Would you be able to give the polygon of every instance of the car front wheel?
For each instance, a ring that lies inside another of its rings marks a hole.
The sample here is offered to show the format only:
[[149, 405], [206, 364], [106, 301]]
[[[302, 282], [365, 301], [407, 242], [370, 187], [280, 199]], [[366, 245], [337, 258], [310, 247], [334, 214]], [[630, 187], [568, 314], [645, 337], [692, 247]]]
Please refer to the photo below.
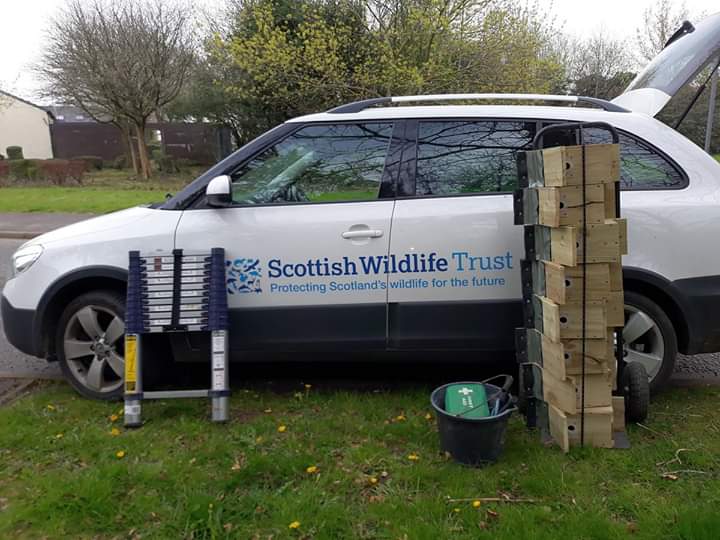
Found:
[[95, 399], [109, 400], [121, 398], [123, 390], [124, 364], [125, 302], [123, 295], [110, 291], [95, 291], [81, 295], [70, 303], [61, 315], [56, 338], [56, 351], [61, 368], [66, 378], [77, 391], [84, 396]]
[[629, 362], [637, 362], [643, 364], [647, 372], [651, 393], [657, 392], [665, 386], [673, 372], [678, 351], [676, 332], [668, 316], [656, 303], [644, 296], [631, 291], [625, 291], [625, 325], [622, 334], [625, 360]]

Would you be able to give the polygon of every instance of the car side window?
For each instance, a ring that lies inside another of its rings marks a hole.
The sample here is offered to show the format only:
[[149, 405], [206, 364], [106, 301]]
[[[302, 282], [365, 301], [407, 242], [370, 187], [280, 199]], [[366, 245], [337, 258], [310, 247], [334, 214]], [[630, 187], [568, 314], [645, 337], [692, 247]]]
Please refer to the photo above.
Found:
[[[621, 189], [626, 190], [665, 189], [680, 188], [685, 186], [685, 179], [678, 169], [664, 156], [647, 144], [622, 133], [619, 136], [621, 148]], [[587, 144], [608, 143], [612, 141], [610, 135], [606, 130], [591, 128], [584, 131], [584, 139]]]
[[256, 156], [243, 166], [231, 173], [233, 202], [237, 204], [281, 204], [295, 202], [321, 202], [371, 200], [378, 197], [388, 147], [393, 128], [392, 123], [367, 123], [359, 124], [314, 125], [303, 128]]
[[416, 179], [416, 196], [425, 196], [482, 193], [512, 192], [517, 186], [516, 155], [518, 151], [530, 148], [537, 123], [521, 121], [428, 121], [419, 123], [418, 134]]

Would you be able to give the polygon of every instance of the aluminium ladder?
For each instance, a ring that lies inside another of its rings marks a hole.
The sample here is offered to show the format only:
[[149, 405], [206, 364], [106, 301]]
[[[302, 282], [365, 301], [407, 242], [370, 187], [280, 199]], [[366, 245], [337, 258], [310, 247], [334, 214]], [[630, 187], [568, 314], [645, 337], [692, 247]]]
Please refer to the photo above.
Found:
[[[209, 254], [184, 254], [182, 249], [175, 249], [169, 254], [142, 254], [138, 251], [129, 251], [129, 268], [126, 311], [124, 421], [125, 428], [142, 426], [142, 401], [149, 399], [193, 398], [206, 397], [212, 401], [212, 422], [227, 422], [229, 394], [227, 294], [225, 280], [225, 257], [223, 248], [213, 248]], [[145, 358], [142, 335], [156, 333], [206, 331], [211, 333], [211, 389], [194, 390], [144, 391], [142, 377], [144, 362], [153, 360]]]

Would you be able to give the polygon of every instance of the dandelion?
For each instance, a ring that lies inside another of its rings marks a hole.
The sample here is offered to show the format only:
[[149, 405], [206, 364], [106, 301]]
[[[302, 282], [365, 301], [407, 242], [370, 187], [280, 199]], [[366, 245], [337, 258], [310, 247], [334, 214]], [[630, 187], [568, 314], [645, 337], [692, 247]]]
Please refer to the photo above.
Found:
[[306, 473], [310, 474], [314, 474], [318, 472], [318, 467], [314, 465], [310, 466], [309, 465], [306, 469]]
[[283, 433], [286, 432], [287, 428], [285, 425], [282, 425], [278, 426], [277, 430], [279, 433]]
[[116, 422], [119, 418], [120, 417], [116, 414], [111, 414], [109, 418], [111, 422]]
[[378, 483], [378, 479], [375, 477], [370, 477], [369, 479], [369, 483], [372, 485], [376, 485]]
[[119, 436], [120, 432], [121, 431], [117, 428], [113, 427], [110, 431], [110, 435], [113, 436]]
[[300, 526], [300, 522], [298, 521], [294, 521], [289, 524], [289, 529], [293, 529], [294, 530], [299, 528]]
[[57, 433], [55, 436], [56, 439], [60, 439], [64, 437], [64, 434], [62, 433]]
[[396, 417], [396, 421], [401, 422], [406, 420], [406, 418], [405, 416], [401, 414]]
[[51, 404], [47, 404], [46, 406], [47, 410], [52, 411], [56, 410], [56, 408], [55, 406]]
[[126, 453], [126, 452], [121, 450], [117, 452], [115, 454], [118, 459], [121, 459], [125, 457]]
[[415, 461], [419, 460], [419, 455], [416, 454], [416, 453], [412, 453], [407, 456], [407, 459], [411, 461]]
[[473, 508], [480, 508], [481, 504], [481, 501], [479, 500], [474, 500], [472, 503]]
[[428, 420], [432, 420], [432, 415], [430, 413], [426, 413], [425, 415], [425, 419]]
[[255, 440], [256, 444], [258, 444], [262, 443], [264, 439], [263, 438], [262, 436], [257, 436]]
[[458, 513], [462, 510], [461, 509], [456, 507], [457, 508], [455, 508], [452, 510], [456, 513]]

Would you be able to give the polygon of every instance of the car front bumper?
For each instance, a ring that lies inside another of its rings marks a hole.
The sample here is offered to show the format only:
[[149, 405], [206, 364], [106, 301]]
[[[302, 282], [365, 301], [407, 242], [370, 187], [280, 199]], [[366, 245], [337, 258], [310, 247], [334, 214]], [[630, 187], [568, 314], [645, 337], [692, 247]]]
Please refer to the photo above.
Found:
[[38, 354], [33, 332], [35, 316], [35, 310], [29, 310], [16, 308], [12, 306], [8, 299], [3, 295], [0, 300], [0, 310], [2, 321], [2, 326], [6, 337], [9, 343], [22, 352], [34, 356], [38, 356]]

